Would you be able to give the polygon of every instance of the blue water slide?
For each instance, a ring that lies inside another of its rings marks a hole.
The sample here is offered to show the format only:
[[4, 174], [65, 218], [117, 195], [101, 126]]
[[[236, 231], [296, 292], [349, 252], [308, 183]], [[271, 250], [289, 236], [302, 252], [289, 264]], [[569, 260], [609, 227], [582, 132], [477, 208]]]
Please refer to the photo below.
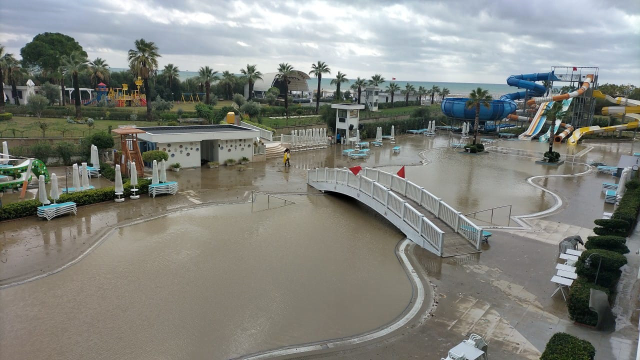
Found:
[[[515, 101], [516, 100], [524, 99], [527, 94], [527, 91], [522, 91], [502, 95], [499, 100], [492, 100], [490, 108], [481, 105], [480, 112], [480, 121], [495, 120], [499, 120], [516, 111], [517, 107]], [[544, 95], [546, 88], [542, 85], [534, 82], [548, 80], [553, 81], [558, 79], [552, 71], [548, 73], [538, 73], [515, 75], [510, 76], [507, 80], [508, 85], [528, 90], [529, 97], [536, 97]], [[467, 109], [466, 104], [467, 98], [447, 98], [442, 101], [441, 108], [443, 114], [450, 117], [466, 119], [475, 119], [475, 109]]]

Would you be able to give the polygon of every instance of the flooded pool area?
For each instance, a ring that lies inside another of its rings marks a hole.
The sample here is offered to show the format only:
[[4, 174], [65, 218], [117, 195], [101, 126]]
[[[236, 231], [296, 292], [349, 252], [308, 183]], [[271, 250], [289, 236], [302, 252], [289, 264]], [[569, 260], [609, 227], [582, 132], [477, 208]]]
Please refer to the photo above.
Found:
[[296, 204], [268, 210], [259, 206], [267, 201], [261, 198], [252, 211], [251, 204], [215, 206], [180, 212], [116, 230], [97, 248], [76, 264], [54, 275], [0, 291], [0, 347], [4, 358], [87, 358], [99, 353], [102, 358], [227, 358], [288, 345], [353, 335], [374, 329], [392, 321], [403, 312], [412, 296], [411, 284], [394, 250], [402, 235], [384, 221], [372, 221], [372, 215], [352, 202], [327, 196], [293, 197]]

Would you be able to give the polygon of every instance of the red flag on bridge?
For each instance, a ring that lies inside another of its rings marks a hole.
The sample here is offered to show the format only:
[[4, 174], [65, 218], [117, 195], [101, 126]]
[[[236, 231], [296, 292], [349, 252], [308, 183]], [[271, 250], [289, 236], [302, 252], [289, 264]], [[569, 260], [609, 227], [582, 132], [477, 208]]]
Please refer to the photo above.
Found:
[[362, 167], [360, 166], [357, 166], [353, 167], [349, 168], [349, 169], [353, 174], [357, 176], [358, 174], [362, 169]]
[[405, 166], [403, 166], [397, 173], [398, 176], [402, 178], [405, 178]]
[[396, 80], [395, 76], [394, 78], [393, 76], [392, 80]]
[[577, 71], [577, 67], [573, 67], [573, 71]]

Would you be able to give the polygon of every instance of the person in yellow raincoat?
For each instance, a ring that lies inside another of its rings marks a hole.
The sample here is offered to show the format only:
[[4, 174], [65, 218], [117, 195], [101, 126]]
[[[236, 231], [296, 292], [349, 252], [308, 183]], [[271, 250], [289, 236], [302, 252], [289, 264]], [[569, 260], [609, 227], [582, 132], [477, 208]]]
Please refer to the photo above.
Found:
[[283, 160], [284, 164], [285, 167], [289, 166], [290, 168], [290, 149], [287, 148], [286, 150], [285, 148]]

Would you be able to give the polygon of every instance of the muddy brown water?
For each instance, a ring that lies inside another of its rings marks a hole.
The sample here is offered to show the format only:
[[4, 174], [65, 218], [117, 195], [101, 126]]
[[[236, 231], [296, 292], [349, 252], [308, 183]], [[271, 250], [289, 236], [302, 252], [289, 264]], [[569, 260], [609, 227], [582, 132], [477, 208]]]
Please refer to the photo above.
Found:
[[278, 208], [264, 211], [266, 198], [259, 199], [252, 212], [251, 204], [215, 206], [181, 212], [117, 230], [78, 263], [54, 275], [0, 291], [0, 359], [135, 358], [227, 358], [283, 346], [352, 335], [374, 329], [394, 320], [408, 305], [412, 292], [408, 278], [395, 253], [395, 247], [403, 234], [352, 201], [337, 197], [321, 196], [290, 197], [296, 204], [283, 207], [272, 197], [269, 206]]

